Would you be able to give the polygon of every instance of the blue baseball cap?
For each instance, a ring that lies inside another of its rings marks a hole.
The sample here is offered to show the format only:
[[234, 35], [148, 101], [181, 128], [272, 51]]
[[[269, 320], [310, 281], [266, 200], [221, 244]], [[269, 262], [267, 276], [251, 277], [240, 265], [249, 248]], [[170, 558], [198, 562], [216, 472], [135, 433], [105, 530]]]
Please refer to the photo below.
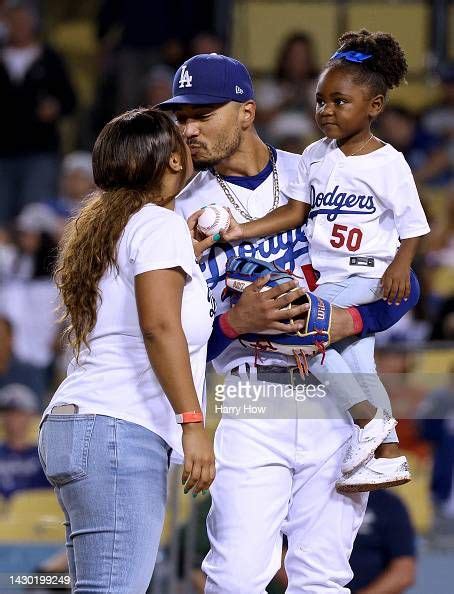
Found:
[[252, 81], [249, 72], [242, 63], [230, 57], [214, 53], [209, 54], [201, 54], [194, 56], [183, 63], [176, 73], [173, 82], [173, 97], [157, 106], [165, 109], [180, 104], [187, 104], [200, 105], [222, 103], [231, 101], [242, 102], [254, 99], [254, 93]]

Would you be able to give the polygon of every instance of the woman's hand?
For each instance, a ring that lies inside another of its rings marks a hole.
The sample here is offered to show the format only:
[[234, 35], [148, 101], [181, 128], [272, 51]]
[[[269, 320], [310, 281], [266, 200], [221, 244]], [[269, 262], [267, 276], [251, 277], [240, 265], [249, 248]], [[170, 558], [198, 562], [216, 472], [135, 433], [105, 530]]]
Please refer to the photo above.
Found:
[[182, 440], [184, 456], [184, 468], [182, 478], [185, 495], [193, 488], [193, 497], [196, 497], [199, 492], [207, 490], [215, 478], [215, 459], [212, 441], [202, 423], [187, 423], [182, 424], [183, 436]]
[[187, 223], [190, 231], [194, 251], [197, 261], [199, 261], [204, 251], [208, 250], [214, 244], [221, 239], [220, 234], [209, 236], [208, 237], [201, 233], [197, 228], [197, 223], [198, 219], [201, 215], [203, 213], [203, 209], [199, 209], [199, 210], [190, 215], [191, 216], [187, 219]]

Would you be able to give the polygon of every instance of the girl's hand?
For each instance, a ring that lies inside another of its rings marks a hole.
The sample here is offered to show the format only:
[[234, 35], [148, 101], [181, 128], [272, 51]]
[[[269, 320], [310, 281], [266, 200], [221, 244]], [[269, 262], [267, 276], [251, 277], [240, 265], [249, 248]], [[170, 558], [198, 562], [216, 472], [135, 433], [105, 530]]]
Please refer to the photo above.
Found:
[[394, 260], [389, 266], [385, 272], [381, 280], [381, 284], [383, 292], [383, 300], [387, 300], [389, 305], [395, 302], [395, 306], [401, 303], [402, 299], [407, 300], [410, 294], [410, 268], [408, 264], [401, 263], [397, 260]]
[[182, 425], [183, 434], [182, 441], [184, 456], [184, 468], [182, 478], [185, 495], [193, 488], [193, 497], [196, 497], [199, 492], [207, 490], [215, 478], [215, 459], [212, 441], [202, 423], [186, 423]]

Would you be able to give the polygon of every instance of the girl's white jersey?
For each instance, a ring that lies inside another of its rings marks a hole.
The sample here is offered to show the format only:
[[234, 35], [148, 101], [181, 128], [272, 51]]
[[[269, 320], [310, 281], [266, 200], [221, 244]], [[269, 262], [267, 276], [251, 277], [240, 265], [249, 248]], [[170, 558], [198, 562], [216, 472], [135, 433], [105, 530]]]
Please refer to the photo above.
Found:
[[306, 231], [312, 265], [320, 274], [319, 283], [338, 282], [355, 275], [371, 278], [380, 278], [394, 258], [399, 245], [399, 240], [424, 235], [430, 231], [418, 194], [411, 171], [402, 154], [388, 144], [368, 155], [346, 156], [337, 146], [336, 141], [325, 138], [308, 146], [300, 158], [297, 177], [283, 189], [288, 198], [310, 203], [311, 207]]

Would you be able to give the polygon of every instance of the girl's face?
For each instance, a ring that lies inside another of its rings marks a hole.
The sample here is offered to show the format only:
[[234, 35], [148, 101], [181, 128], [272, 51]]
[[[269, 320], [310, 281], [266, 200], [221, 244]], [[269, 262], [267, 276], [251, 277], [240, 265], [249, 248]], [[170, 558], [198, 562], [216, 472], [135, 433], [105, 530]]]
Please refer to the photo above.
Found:
[[355, 82], [347, 69], [339, 68], [325, 70], [320, 76], [316, 90], [316, 108], [315, 117], [317, 125], [328, 138], [339, 140], [348, 139], [365, 132], [370, 132], [370, 122], [382, 112], [384, 97], [380, 95], [371, 98], [370, 89]]

